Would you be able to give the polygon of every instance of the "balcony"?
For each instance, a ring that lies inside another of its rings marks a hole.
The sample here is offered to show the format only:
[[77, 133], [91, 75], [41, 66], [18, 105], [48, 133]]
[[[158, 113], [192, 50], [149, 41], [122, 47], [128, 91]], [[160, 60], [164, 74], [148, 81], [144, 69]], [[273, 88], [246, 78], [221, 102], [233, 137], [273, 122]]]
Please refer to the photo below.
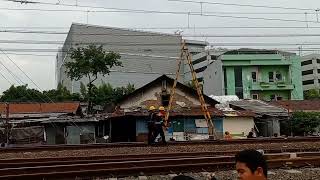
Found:
[[280, 81], [276, 82], [251, 82], [250, 86], [249, 84], [249, 89], [252, 90], [290, 90], [294, 89], [294, 86], [288, 82]]

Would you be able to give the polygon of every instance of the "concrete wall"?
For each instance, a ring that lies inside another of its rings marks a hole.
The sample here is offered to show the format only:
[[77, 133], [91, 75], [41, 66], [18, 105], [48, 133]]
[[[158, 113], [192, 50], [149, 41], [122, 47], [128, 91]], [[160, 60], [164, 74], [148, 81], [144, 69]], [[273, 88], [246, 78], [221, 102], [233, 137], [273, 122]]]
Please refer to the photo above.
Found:
[[[58, 59], [58, 64], [62, 64], [65, 62], [71, 61], [70, 57], [66, 54], [70, 47], [82, 47], [88, 45], [88, 43], [102, 44], [107, 51], [112, 51], [120, 53], [123, 67], [114, 67], [109, 76], [104, 77], [100, 76], [96, 81], [96, 85], [103, 83], [101, 82], [109, 83], [114, 86], [125, 86], [129, 83], [135, 84], [136, 89], [151, 81], [153, 79], [163, 74], [174, 75], [176, 71], [176, 60], [180, 52], [180, 47], [181, 37], [179, 36], [164, 34], [129, 30], [125, 29], [86, 25], [77, 24], [73, 24], [71, 28], [63, 48], [64, 53]], [[62, 82], [67, 88], [73, 92], [79, 92], [79, 82], [73, 82], [66, 76], [64, 64], [60, 68], [57, 66], [59, 77], [58, 82]], [[79, 81], [86, 82], [88, 79], [84, 78]], [[138, 79], [139, 81], [134, 81]]]
[[293, 56], [295, 57], [291, 57], [292, 65], [291, 67], [290, 65], [290, 70], [292, 83], [294, 87], [294, 88], [291, 92], [291, 99], [294, 100], [303, 100], [303, 94], [302, 79], [301, 68], [300, 57], [298, 56]]
[[224, 132], [228, 131], [229, 132], [233, 135], [242, 135], [247, 136], [248, 134], [254, 126], [254, 121], [253, 117], [225, 117], [223, 121], [223, 124]]
[[210, 64], [204, 72], [204, 81], [203, 86], [204, 94], [209, 95], [214, 95], [219, 96], [224, 95], [224, 80], [222, 66], [222, 62], [218, 60]]

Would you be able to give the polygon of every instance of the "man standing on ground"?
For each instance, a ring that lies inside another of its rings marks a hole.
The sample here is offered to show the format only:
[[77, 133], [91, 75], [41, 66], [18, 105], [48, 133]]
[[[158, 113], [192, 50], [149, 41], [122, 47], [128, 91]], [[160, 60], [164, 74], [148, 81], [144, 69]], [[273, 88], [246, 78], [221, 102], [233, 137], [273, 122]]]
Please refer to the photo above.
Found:
[[259, 152], [255, 150], [245, 150], [240, 152], [235, 156], [236, 162], [236, 168], [238, 175], [238, 179], [243, 180], [267, 180], [267, 163], [262, 154]]
[[147, 125], [148, 129], [148, 143], [149, 145], [153, 143], [154, 143], [155, 126], [156, 113], [155, 110], [156, 108], [154, 106], [150, 106], [149, 109], [149, 113]]
[[156, 134], [155, 132], [154, 137], [153, 143], [155, 139], [160, 133], [161, 138], [163, 143], [166, 144], [165, 136], [164, 133], [163, 129], [164, 125], [165, 112], [165, 108], [162, 106], [160, 106], [159, 108], [159, 112], [156, 116], [155, 123]]

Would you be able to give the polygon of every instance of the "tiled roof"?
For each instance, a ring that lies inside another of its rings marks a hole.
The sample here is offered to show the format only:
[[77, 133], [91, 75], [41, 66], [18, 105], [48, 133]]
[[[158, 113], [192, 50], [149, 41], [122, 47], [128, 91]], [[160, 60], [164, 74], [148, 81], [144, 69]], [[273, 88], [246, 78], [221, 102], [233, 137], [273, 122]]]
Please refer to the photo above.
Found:
[[271, 104], [282, 107], [282, 108], [289, 109], [291, 112], [296, 111], [319, 111], [320, 113], [320, 100], [292, 100], [288, 101], [277, 101], [271, 102]]
[[[10, 103], [9, 106], [9, 110], [10, 114], [19, 114], [28, 113], [32, 114], [51, 113], [71, 113], [76, 114], [76, 112], [79, 107], [80, 103], [78, 102], [65, 102], [63, 103]], [[6, 104], [1, 102], [0, 107], [0, 113], [5, 115], [6, 111]]]

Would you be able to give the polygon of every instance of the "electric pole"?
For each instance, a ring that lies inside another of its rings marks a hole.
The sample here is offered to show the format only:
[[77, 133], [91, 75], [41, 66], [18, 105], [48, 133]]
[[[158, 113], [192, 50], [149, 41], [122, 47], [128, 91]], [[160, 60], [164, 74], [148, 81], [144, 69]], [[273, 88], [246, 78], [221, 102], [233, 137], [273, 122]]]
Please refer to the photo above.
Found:
[[6, 123], [5, 127], [6, 133], [5, 131], [6, 141], [7, 146], [9, 143], [9, 128], [10, 130], [9, 125], [9, 103], [6, 103]]

